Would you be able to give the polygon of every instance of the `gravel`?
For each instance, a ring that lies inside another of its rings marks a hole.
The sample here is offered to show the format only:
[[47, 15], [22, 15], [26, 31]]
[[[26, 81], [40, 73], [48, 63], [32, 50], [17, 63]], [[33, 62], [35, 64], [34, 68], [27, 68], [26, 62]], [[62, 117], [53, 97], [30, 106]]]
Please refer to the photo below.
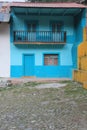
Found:
[[[49, 83], [43, 84], [45, 83], [36, 84], [35, 86], [35, 83], [30, 84], [28, 83], [29, 86], [23, 85], [8, 87], [6, 88], [8, 89], [0, 89], [0, 130], [87, 130], [87, 90], [84, 90], [80, 84], [72, 82], [70, 80], [69, 82], [57, 83]], [[34, 85], [33, 87], [31, 86]]]
[[61, 83], [63, 84], [59, 83], [46, 83], [48, 84], [43, 84], [35, 86], [36, 88], [40, 89], [44, 88], [42, 89], [47, 88], [58, 88], [66, 86], [68, 84]]

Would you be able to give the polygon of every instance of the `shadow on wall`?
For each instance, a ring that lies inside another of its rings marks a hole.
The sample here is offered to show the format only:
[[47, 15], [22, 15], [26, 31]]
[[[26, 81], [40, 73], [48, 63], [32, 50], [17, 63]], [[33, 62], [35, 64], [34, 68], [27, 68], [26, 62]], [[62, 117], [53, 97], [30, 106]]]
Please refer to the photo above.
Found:
[[35, 49], [33, 48], [38, 49], [61, 49], [66, 45], [62, 45], [56, 44], [57, 45], [51, 44], [43, 44], [45, 45], [39, 44], [37, 45], [32, 43], [30, 44], [24, 44], [26, 45], [22, 44], [14, 45], [18, 48], [22, 48], [20, 49], [24, 48], [22, 49], [29, 49], [27, 48], [31, 49]]

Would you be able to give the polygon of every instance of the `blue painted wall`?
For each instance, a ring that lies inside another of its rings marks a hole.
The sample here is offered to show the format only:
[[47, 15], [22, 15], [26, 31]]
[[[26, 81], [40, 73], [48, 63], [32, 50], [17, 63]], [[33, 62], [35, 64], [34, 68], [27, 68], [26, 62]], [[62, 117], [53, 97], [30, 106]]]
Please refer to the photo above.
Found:
[[[23, 54], [34, 54], [35, 56], [35, 76], [40, 77], [69, 77], [73, 76], [71, 74], [72, 68], [71, 70], [72, 66], [72, 57], [71, 59], [72, 55], [71, 51], [72, 47], [72, 44], [68, 44], [59, 48], [56, 46], [53, 50], [53, 45], [52, 48], [48, 47], [47, 50], [45, 47], [44, 49], [38, 46], [38, 48], [29, 48], [29, 46], [28, 46], [24, 48], [25, 47], [21, 48], [23, 47], [14, 46], [14, 44], [11, 44], [11, 77], [19, 77], [24, 75], [23, 72]], [[60, 61], [59, 65], [55, 67], [56, 66], [44, 66], [43, 58], [43, 54], [59, 54], [59, 63]]]
[[[55, 66], [57, 67], [51, 66], [35, 66], [35, 68], [34, 72], [36, 77], [39, 77], [44, 78], [42, 77], [48, 78], [52, 78], [56, 77], [57, 79], [57, 77], [62, 78], [72, 78], [72, 66], [68, 66], [64, 65], [66, 66]], [[11, 77], [18, 77], [16, 78], [21, 77], [23, 76], [23, 66], [22, 66], [14, 65], [16, 66], [11, 66]]]
[[[72, 76], [72, 70], [75, 65], [76, 67], [77, 44], [81, 42], [81, 37], [79, 37], [79, 32], [83, 25], [85, 25], [85, 19], [83, 18], [85, 14], [85, 11], [81, 12], [83, 13], [80, 13], [77, 20], [72, 16], [57, 16], [59, 17], [51, 16], [30, 16], [29, 17], [22, 15], [18, 15], [12, 14], [11, 31], [11, 46], [10, 44], [11, 50], [11, 77], [20, 77], [24, 75], [23, 72], [23, 55], [26, 54], [34, 54], [35, 56], [35, 70], [34, 70], [36, 78], [37, 77], [66, 77], [71, 78]], [[50, 29], [50, 22], [53, 21], [63, 21], [64, 25], [62, 30], [67, 32], [67, 39], [66, 45], [60, 46], [62, 45], [14, 45], [13, 40], [12, 34], [13, 30], [26, 30], [26, 22], [31, 20], [34, 21], [38, 21], [38, 30], [41, 31], [49, 31]], [[43, 54], [47, 54], [59, 54], [59, 58], [60, 64], [57, 66], [44, 66], [43, 61]], [[75, 22], [78, 21], [78, 22], [75, 26]], [[82, 31], [81, 34], [82, 36]]]

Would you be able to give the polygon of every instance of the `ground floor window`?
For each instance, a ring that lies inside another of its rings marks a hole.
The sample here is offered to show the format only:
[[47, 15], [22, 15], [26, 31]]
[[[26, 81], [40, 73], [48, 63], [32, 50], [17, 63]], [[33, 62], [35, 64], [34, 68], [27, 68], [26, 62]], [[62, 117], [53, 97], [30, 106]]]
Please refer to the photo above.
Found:
[[56, 66], [58, 65], [58, 54], [44, 54], [44, 65], [48, 65], [47, 66], [49, 65]]

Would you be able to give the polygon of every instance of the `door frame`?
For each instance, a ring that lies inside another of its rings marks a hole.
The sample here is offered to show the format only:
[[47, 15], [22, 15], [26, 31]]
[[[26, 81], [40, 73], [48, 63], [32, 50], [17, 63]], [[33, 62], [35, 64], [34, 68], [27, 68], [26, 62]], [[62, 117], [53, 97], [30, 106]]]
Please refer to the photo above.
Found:
[[[25, 53], [27, 54], [23, 54], [22, 57], [22, 64], [23, 72], [23, 76], [25, 76], [25, 66], [24, 57], [26, 56], [30, 56], [28, 55], [32, 56], [30, 55], [34, 56], [34, 67], [35, 65], [35, 54], [33, 53], [28, 54], [30, 53]], [[34, 76], [34, 75], [33, 74], [33, 76]]]

